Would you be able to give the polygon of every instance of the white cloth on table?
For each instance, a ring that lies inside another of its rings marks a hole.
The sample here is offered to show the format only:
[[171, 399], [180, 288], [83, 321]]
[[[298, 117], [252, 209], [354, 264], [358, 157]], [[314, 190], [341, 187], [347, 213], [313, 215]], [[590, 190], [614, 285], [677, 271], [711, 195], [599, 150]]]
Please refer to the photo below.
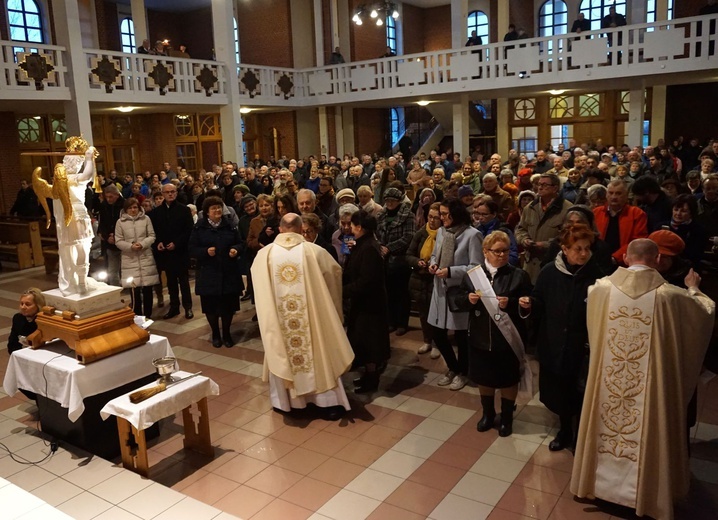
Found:
[[[174, 414], [210, 395], [219, 395], [219, 387], [213, 380], [200, 375], [169, 387], [164, 391], [157, 394], [140, 403], [134, 404], [130, 402], [129, 397], [131, 392], [118, 397], [107, 403], [100, 412], [102, 419], [105, 420], [111, 415], [123, 418], [133, 425], [138, 430], [144, 430], [159, 420]], [[178, 371], [171, 376], [176, 380], [192, 375], [188, 372]], [[142, 389], [152, 387], [158, 383], [153, 383], [141, 387]]]
[[151, 360], [161, 357], [175, 356], [166, 337], [151, 335], [149, 341], [145, 344], [86, 365], [81, 364], [74, 358], [74, 352], [62, 341], [51, 342], [40, 349], [34, 350], [27, 348], [14, 352], [9, 359], [3, 385], [4, 391], [12, 396], [21, 388], [46, 397], [59, 403], [63, 408], [67, 408], [70, 421], [75, 422], [82, 414], [85, 408], [83, 399], [111, 390], [156, 372]]
[[346, 411], [350, 411], [351, 409], [348, 399], [340, 378], [336, 387], [332, 389], [318, 394], [312, 393], [301, 396], [291, 397], [289, 391], [285, 388], [283, 380], [269, 372], [270, 398], [272, 406], [283, 411], [288, 412], [292, 409], [302, 409], [306, 408], [307, 403], [312, 403], [319, 407], [324, 408], [334, 406], [342, 406]]

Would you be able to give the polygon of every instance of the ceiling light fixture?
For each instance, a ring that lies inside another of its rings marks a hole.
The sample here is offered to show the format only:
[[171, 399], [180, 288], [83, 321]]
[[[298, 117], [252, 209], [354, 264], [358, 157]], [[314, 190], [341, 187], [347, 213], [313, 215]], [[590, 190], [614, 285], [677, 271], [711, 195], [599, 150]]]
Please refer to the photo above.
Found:
[[119, 106], [121, 107], [116, 107], [116, 110], [123, 113], [127, 113], [131, 112], [135, 110], [135, 107], [127, 106]]
[[419, 100], [421, 101], [417, 101], [417, 103], [418, 105], [424, 107], [422, 106], [426, 106], [431, 103], [429, 102], [431, 101], [423, 100]]
[[563, 90], [549, 90], [549, 93], [556, 96], [561, 95], [567, 91]]
[[369, 4], [362, 4], [358, 6], [351, 20], [357, 25], [362, 25], [367, 18], [374, 20], [377, 26], [383, 26], [387, 18], [391, 17], [395, 20], [400, 16], [397, 4], [393, 2], [376, 2]]
[[251, 112], [252, 110], [251, 108], [243, 107], [241, 107], [239, 111], [242, 114], [247, 114]]

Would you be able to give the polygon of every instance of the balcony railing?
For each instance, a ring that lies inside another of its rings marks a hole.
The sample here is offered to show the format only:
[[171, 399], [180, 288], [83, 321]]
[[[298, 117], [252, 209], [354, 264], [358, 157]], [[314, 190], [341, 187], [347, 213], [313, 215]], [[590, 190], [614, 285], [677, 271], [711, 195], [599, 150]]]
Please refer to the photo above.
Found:
[[542, 86], [558, 89], [561, 85], [663, 74], [681, 74], [718, 68], [717, 34], [709, 34], [709, 24], [718, 20], [717, 15], [633, 25], [605, 30], [504, 42], [475, 47], [437, 51], [309, 69], [285, 69], [241, 64], [239, 73], [241, 102], [248, 105], [298, 107], [394, 98], [452, 94], [485, 90], [490, 91]]
[[85, 50], [90, 88], [90, 100], [95, 101], [131, 103], [180, 103], [223, 104], [227, 103], [227, 68], [223, 62], [123, 53], [100, 50]]
[[0, 99], [36, 99], [40, 97], [51, 100], [70, 100], [70, 92], [66, 85], [66, 77], [67, 69], [64, 59], [65, 50], [63, 47], [25, 42], [5, 41], [0, 41]]

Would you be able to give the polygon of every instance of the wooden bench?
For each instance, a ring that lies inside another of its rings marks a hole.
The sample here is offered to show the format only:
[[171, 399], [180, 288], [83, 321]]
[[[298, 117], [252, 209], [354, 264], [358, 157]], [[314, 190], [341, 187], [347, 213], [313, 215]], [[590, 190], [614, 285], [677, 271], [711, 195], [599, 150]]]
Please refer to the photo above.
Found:
[[12, 221], [3, 219], [0, 223], [0, 255], [5, 258], [9, 259], [18, 264], [19, 269], [24, 269], [36, 266], [44, 265], [45, 261], [43, 255], [38, 221]]

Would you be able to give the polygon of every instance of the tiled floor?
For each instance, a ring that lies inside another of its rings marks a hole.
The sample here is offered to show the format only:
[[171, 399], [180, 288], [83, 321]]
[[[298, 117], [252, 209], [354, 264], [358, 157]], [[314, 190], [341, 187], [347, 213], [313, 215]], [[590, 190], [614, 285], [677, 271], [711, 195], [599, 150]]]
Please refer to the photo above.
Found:
[[[181, 418], [162, 420], [160, 438], [150, 443], [150, 480], [123, 469], [116, 461], [107, 461], [62, 444], [56, 454], [35, 465], [20, 462], [41, 460], [50, 452], [46, 440], [37, 432], [33, 405], [21, 395], [7, 396], [0, 391], [0, 443], [8, 449], [0, 449], [0, 518], [146, 519], [328, 519], [341, 520], [364, 519], [503, 520], [536, 519], [563, 520], [631, 518], [631, 512], [609, 504], [575, 500], [568, 490], [573, 456], [568, 452], [551, 453], [547, 446], [555, 433], [556, 419], [536, 399], [518, 408], [513, 437], [499, 439], [495, 431], [480, 434], [474, 430], [480, 406], [477, 388], [468, 387], [456, 393], [434, 384], [443, 367], [442, 361], [414, 355], [421, 341], [417, 329], [402, 338], [392, 337], [392, 358], [378, 393], [370, 397], [351, 396], [353, 411], [339, 422], [325, 422], [317, 414], [279, 415], [271, 410], [267, 385], [261, 382], [262, 345], [250, 308], [243, 306], [232, 327], [239, 345], [231, 349], [213, 349], [207, 341], [208, 327], [200, 312], [191, 322], [181, 317], [155, 323], [150, 330], [168, 337], [184, 371], [201, 371], [219, 383], [221, 394], [209, 403], [214, 459], [182, 450]], [[700, 386], [700, 424], [694, 431], [691, 465], [694, 476], [690, 499], [676, 507], [677, 519], [714, 519], [718, 510], [718, 378]], [[39, 269], [0, 274], [0, 341], [5, 342], [20, 292], [32, 285], [48, 290], [57, 284]], [[8, 354], [0, 351], [0, 375], [4, 375]], [[353, 375], [344, 376], [349, 389]]]

